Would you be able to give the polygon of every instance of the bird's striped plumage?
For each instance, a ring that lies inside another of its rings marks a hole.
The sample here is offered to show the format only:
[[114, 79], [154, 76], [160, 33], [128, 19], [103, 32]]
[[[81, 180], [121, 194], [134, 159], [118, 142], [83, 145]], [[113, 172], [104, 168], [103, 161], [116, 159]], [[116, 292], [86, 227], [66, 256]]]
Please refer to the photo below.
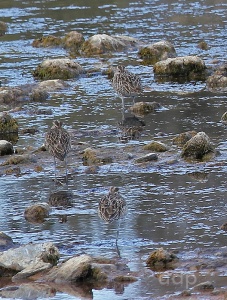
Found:
[[134, 97], [141, 93], [143, 89], [142, 86], [141, 80], [139, 76], [130, 72], [126, 70], [124, 66], [118, 66], [114, 68], [113, 69], [114, 74], [112, 80], [112, 85], [117, 94], [121, 97]]
[[71, 147], [70, 135], [69, 134], [62, 126], [62, 122], [57, 120], [55, 120], [54, 122], [53, 120], [53, 125], [49, 131], [47, 133], [45, 139], [45, 145], [47, 146], [49, 153], [63, 162], [65, 158], [69, 151]]
[[101, 198], [99, 202], [98, 213], [100, 218], [104, 220], [105, 222], [110, 223], [114, 221], [114, 220], [118, 220], [125, 215], [127, 211], [127, 207], [126, 202], [123, 197], [119, 194], [119, 189], [116, 187], [111, 187], [108, 194]]

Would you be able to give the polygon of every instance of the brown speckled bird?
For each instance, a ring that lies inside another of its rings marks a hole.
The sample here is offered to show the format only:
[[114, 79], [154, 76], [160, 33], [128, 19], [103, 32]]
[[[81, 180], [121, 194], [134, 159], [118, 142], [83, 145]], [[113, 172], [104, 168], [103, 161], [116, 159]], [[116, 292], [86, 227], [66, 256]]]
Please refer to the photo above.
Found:
[[71, 144], [70, 137], [69, 133], [62, 126], [62, 122], [57, 120], [53, 120], [53, 125], [51, 128], [47, 133], [45, 137], [45, 144], [47, 148], [50, 153], [54, 158], [55, 178], [56, 181], [56, 158], [57, 158], [62, 161], [65, 161], [66, 175], [66, 181], [67, 179], [67, 155], [71, 148]]
[[112, 81], [112, 85], [117, 94], [121, 97], [122, 101], [123, 108], [124, 110], [124, 97], [132, 97], [134, 102], [135, 97], [143, 91], [141, 80], [139, 76], [130, 72], [126, 70], [124, 66], [118, 66], [113, 68], [114, 75], [113, 76]]

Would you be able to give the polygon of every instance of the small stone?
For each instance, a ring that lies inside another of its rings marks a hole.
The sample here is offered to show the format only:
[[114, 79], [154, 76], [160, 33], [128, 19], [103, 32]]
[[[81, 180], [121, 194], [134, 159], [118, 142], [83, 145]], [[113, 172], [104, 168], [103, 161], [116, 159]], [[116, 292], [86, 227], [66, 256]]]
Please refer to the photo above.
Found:
[[25, 209], [24, 216], [27, 221], [31, 223], [40, 223], [44, 222], [45, 218], [49, 217], [50, 208], [48, 204], [46, 203], [39, 203], [32, 205]]
[[214, 288], [213, 284], [209, 281], [205, 281], [207, 282], [203, 282], [199, 284], [198, 284], [192, 288], [194, 289], [192, 290], [201, 291], [210, 291], [214, 289]]
[[146, 155], [136, 159], [135, 162], [138, 163], [142, 163], [152, 161], [157, 161], [158, 159], [158, 157], [156, 153], [150, 153]]

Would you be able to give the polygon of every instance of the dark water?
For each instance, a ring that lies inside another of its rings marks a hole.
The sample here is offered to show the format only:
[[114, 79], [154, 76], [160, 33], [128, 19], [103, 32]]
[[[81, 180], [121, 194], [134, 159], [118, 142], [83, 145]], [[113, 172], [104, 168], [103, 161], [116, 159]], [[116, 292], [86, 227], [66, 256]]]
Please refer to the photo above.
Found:
[[[226, 94], [217, 94], [207, 91], [204, 82], [174, 83], [158, 83], [154, 79], [152, 66], [144, 66], [137, 56], [137, 51], [126, 53], [116, 53], [105, 59], [78, 57], [77, 61], [87, 70], [97, 67], [103, 69], [110, 65], [122, 62], [127, 65], [129, 70], [140, 75], [146, 90], [139, 100], [160, 102], [165, 109], [145, 117], [146, 132], [138, 142], [142, 145], [152, 139], [159, 132], [164, 132], [167, 136], [159, 139], [170, 145], [173, 137], [177, 134], [188, 130], [205, 131], [221, 154], [215, 161], [224, 163], [218, 167], [207, 164], [197, 164], [177, 168], [170, 165], [164, 165], [157, 169], [151, 166], [146, 168], [114, 164], [102, 167], [96, 174], [85, 174], [85, 167], [71, 163], [70, 168], [75, 169], [78, 175], [69, 180], [69, 188], [74, 194], [75, 206], [60, 213], [68, 213], [68, 223], [60, 224], [57, 217], [57, 213], [54, 209], [51, 216], [43, 225], [32, 225], [24, 220], [23, 215], [25, 207], [39, 201], [45, 202], [54, 186], [52, 179], [52, 166], [43, 172], [25, 175], [21, 177], [7, 176], [0, 178], [1, 220], [0, 230], [11, 236], [15, 242], [22, 243], [46, 241], [54, 241], [64, 257], [85, 252], [89, 254], [116, 257], [115, 241], [116, 229], [114, 225], [106, 226], [97, 216], [97, 202], [111, 185], [118, 185], [128, 204], [128, 215], [121, 225], [119, 243], [122, 258], [126, 259], [130, 268], [134, 271], [138, 271], [143, 275], [138, 282], [131, 284], [118, 294], [114, 289], [93, 290], [93, 299], [151, 299], [176, 290], [183, 290], [186, 286], [162, 285], [145, 267], [145, 261], [150, 252], [159, 247], [171, 250], [192, 251], [198, 248], [221, 247], [226, 245], [227, 234], [219, 229], [221, 224], [226, 221], [226, 144], [226, 130], [220, 121], [222, 115], [226, 110]], [[166, 39], [174, 44], [178, 56], [187, 55], [198, 55], [212, 68], [214, 60], [225, 61], [227, 50], [226, 38], [227, 8], [223, 1], [206, 0], [202, 1], [110, 1], [68, 1], [24, 1], [0, 0], [0, 19], [9, 24], [9, 29], [5, 36], [1, 37], [0, 46], [0, 78], [3, 86], [15, 86], [34, 82], [31, 72], [44, 58], [61, 58], [69, 55], [64, 49], [38, 49], [31, 46], [32, 41], [44, 35], [53, 34], [59, 37], [73, 30], [81, 32], [86, 39], [95, 33], [118, 34], [128, 35], [139, 39], [146, 43], [151, 43]], [[44, 135], [54, 116], [61, 118], [68, 129], [98, 129], [113, 130], [121, 119], [121, 100], [115, 97], [111, 86], [106, 76], [98, 75], [69, 81], [71, 87], [63, 92], [56, 92], [44, 103], [24, 103], [24, 112], [14, 113], [21, 127], [38, 127], [39, 133], [34, 136], [21, 135], [16, 146], [21, 147], [30, 145], [38, 147], [44, 142]], [[125, 147], [111, 136], [86, 138], [95, 147], [116, 143], [116, 147]], [[27, 108], [52, 108], [54, 115], [29, 115], [25, 113]], [[212, 277], [217, 286], [223, 286], [226, 274], [220, 274]], [[198, 43], [204, 39], [210, 47], [206, 52], [198, 48]], [[53, 299], [76, 299], [68, 295], [58, 293]], [[194, 172], [205, 173], [202, 181], [193, 176]]]

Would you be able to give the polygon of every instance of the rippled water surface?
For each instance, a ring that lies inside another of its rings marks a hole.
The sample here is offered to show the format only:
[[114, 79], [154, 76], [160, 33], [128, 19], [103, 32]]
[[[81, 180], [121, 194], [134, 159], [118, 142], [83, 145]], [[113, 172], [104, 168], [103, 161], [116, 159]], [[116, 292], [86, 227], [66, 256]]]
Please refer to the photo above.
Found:
[[[120, 291], [112, 289], [93, 290], [93, 299], [154, 299], [176, 289], [174, 285], [165, 286], [159, 284], [157, 279], [148, 272], [145, 266], [146, 258], [152, 250], [161, 247], [169, 250], [190, 251], [201, 248], [226, 246], [226, 233], [220, 230], [220, 225], [227, 221], [226, 216], [226, 130], [220, 121], [222, 115], [226, 110], [226, 94], [218, 94], [207, 91], [205, 82], [174, 83], [170, 82], [160, 83], [155, 81], [152, 66], [145, 66], [139, 58], [136, 50], [101, 58], [76, 57], [76, 60], [87, 70], [123, 63], [128, 66], [128, 70], [140, 75], [146, 89], [138, 101], [156, 101], [163, 105], [163, 109], [144, 118], [146, 126], [140, 141], [130, 142], [143, 144], [151, 140], [159, 132], [166, 134], [158, 140], [171, 144], [171, 140], [176, 134], [189, 130], [203, 131], [207, 133], [220, 154], [215, 160], [221, 164], [204, 163], [190, 164], [177, 168], [174, 164], [163, 165], [158, 168], [151, 165], [133, 168], [130, 163], [121, 165], [113, 164], [101, 167], [97, 173], [88, 173], [82, 163], [75, 166], [71, 160], [70, 169], [76, 173], [69, 180], [69, 188], [74, 194], [74, 207], [61, 212], [53, 210], [49, 219], [41, 225], [34, 225], [25, 221], [23, 215], [24, 210], [28, 205], [41, 201], [45, 202], [54, 188], [52, 165], [49, 170], [17, 177], [8, 175], [0, 177], [1, 221], [1, 230], [11, 236], [15, 242], [24, 244], [29, 242], [52, 241], [58, 246], [63, 257], [69, 257], [75, 254], [86, 253], [97, 256], [116, 257], [115, 239], [116, 233], [116, 224], [107, 226], [97, 216], [97, 205], [99, 200], [108, 190], [111, 185], [118, 186], [128, 205], [128, 213], [126, 218], [121, 224], [119, 239], [119, 248], [122, 258], [127, 260], [130, 269], [144, 274], [138, 282], [129, 285]], [[189, 55], [197, 55], [204, 59], [206, 65], [212, 67], [215, 61], [225, 62], [227, 53], [227, 4], [223, 1], [214, 0], [194, 1], [181, 0], [133, 1], [79, 0], [49, 1], [43, 0], [25, 1], [0, 0], [0, 19], [9, 25], [6, 35], [0, 37], [0, 78], [2, 86], [15, 86], [35, 82], [31, 71], [45, 58], [61, 58], [70, 56], [66, 50], [57, 48], [32, 48], [32, 41], [44, 35], [64, 36], [65, 33], [76, 30], [82, 33], [86, 39], [97, 33], [128, 35], [139, 39], [145, 43], [152, 43], [165, 39], [173, 43], [178, 56]], [[23, 102], [23, 108], [51, 108], [55, 115], [28, 115], [25, 110], [13, 114], [17, 119], [21, 127], [35, 127], [40, 130], [35, 136], [21, 135], [16, 147], [32, 146], [40, 147], [44, 141], [44, 134], [55, 116], [63, 120], [66, 127], [73, 130], [115, 130], [117, 122], [121, 120], [121, 100], [115, 96], [109, 80], [101, 74], [69, 81], [70, 88], [65, 91], [53, 93], [47, 101], [41, 103]], [[82, 139], [95, 147], [116, 144], [116, 148], [125, 146], [114, 136], [89, 137]], [[51, 299], [77, 299], [66, 294], [58, 293]], [[68, 215], [68, 222], [62, 224], [57, 221], [60, 213]], [[197, 44], [204, 39], [210, 47], [205, 51], [201, 50]], [[223, 285], [223, 281], [214, 276], [212, 280], [217, 281], [217, 285]], [[196, 175], [199, 171], [203, 175], [201, 180]]]

